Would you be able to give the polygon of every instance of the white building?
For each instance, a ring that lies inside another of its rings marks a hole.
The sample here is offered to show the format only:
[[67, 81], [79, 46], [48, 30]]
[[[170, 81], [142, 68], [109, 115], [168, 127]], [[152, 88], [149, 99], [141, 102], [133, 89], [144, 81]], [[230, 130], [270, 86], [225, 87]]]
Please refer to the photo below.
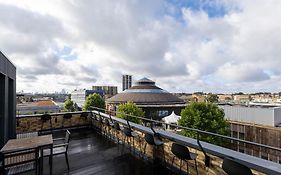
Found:
[[105, 91], [99, 90], [89, 90], [83, 89], [81, 90], [76, 90], [72, 92], [71, 93], [71, 100], [78, 105], [78, 107], [82, 108], [85, 102], [87, 97], [91, 94], [97, 93], [98, 94], [102, 96], [103, 98], [104, 92]]
[[258, 105], [252, 106], [232, 105], [219, 105], [220, 108], [224, 110], [225, 114], [225, 116], [228, 120], [242, 122], [257, 124], [261, 125], [265, 125], [274, 127], [275, 126], [279, 126], [281, 123], [281, 107], [263, 106], [256, 106]]

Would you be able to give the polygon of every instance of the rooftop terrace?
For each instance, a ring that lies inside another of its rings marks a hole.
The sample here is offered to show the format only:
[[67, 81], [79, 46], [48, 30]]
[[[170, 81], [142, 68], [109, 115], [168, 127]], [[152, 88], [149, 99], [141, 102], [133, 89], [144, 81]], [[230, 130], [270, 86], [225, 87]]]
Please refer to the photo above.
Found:
[[[60, 133], [68, 129], [72, 132], [69, 153], [70, 171], [68, 171], [63, 155], [54, 157], [53, 170], [53, 174], [153, 174], [153, 172], [164, 174], [180, 174], [179, 167], [180, 163], [179, 159], [172, 163], [173, 155], [171, 151], [171, 145], [175, 142], [185, 146], [189, 148], [190, 152], [197, 154], [197, 163], [199, 174], [207, 174], [211, 175], [218, 174], [226, 174], [222, 168], [223, 159], [227, 157], [250, 168], [254, 174], [258, 175], [267, 174], [281, 174], [281, 166], [280, 164], [265, 160], [229, 149], [194, 139], [182, 136], [172, 132], [158, 129], [153, 129], [144, 125], [137, 124], [118, 118], [113, 115], [104, 113], [94, 110], [95, 111], [84, 112], [64, 113], [52, 114], [49, 122], [44, 123], [41, 119], [42, 115], [29, 115], [17, 117], [17, 133], [21, 133], [37, 131], [43, 134], [48, 133], [54, 133], [54, 137], [59, 137]], [[131, 127], [137, 134], [135, 142], [129, 141], [124, 144], [123, 140], [124, 136], [123, 132], [119, 132], [112, 127], [103, 122], [107, 120], [111, 122], [118, 123], [122, 126], [127, 127]], [[144, 137], [145, 133], [154, 134], [156, 131], [161, 137], [164, 143], [160, 150], [150, 145], [144, 146], [146, 142]], [[194, 162], [189, 161], [189, 170], [190, 174], [196, 174]], [[48, 161], [44, 161], [44, 174], [48, 174]], [[153, 159], [158, 157], [158, 160], [164, 160], [159, 164], [153, 164]], [[184, 165], [181, 171], [186, 173], [187, 169]], [[274, 151], [280, 151], [276, 148], [272, 148], [268, 147], [268, 149], [277, 149]], [[117, 140], [121, 140], [118, 145]], [[209, 161], [205, 158], [210, 157]], [[236, 138], [236, 141], [242, 141]]]

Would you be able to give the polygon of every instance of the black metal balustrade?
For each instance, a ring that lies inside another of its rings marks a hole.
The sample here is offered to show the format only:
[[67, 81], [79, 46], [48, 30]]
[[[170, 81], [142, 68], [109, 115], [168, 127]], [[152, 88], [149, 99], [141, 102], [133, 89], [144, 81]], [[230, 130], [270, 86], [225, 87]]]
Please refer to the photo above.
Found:
[[[226, 157], [230, 158], [234, 160], [238, 163], [240, 163], [252, 169], [262, 173], [269, 174], [281, 174], [281, 166], [280, 164], [259, 158], [232, 150], [231, 149], [200, 141], [200, 135], [203, 134], [221, 138], [226, 140], [235, 141], [239, 143], [248, 144], [262, 148], [273, 150], [281, 153], [281, 149], [279, 148], [257, 143], [239, 139], [227, 136], [209, 132], [187, 127], [180, 126], [173, 124], [168, 124], [164, 122], [159, 121], [146, 118], [129, 115], [125, 114], [125, 115], [138, 118], [145, 122], [142, 123], [142, 125], [131, 123], [132, 128], [139, 131], [143, 133], [148, 133], [155, 134], [150, 128], [146, 127], [147, 123], [153, 126], [156, 125], [169, 125], [175, 128], [179, 129], [183, 129], [196, 132], [197, 134], [197, 139], [189, 138], [169, 131], [165, 131], [165, 127], [161, 128], [157, 127], [157, 133], [161, 135], [164, 138], [201, 151], [205, 155], [204, 161], [204, 165], [209, 168], [211, 164], [210, 161], [211, 161], [210, 156], [215, 156], [223, 159]], [[98, 108], [93, 108], [93, 113], [106, 118], [109, 118], [125, 126], [128, 121], [112, 116], [119, 113], [115, 111], [110, 111]], [[104, 110], [104, 113], [99, 112]]]

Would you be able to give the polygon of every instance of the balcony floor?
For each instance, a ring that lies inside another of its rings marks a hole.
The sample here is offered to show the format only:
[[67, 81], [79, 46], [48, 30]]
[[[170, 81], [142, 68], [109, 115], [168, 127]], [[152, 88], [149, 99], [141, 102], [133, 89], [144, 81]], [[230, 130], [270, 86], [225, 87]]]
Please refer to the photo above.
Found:
[[[127, 175], [139, 175], [146, 174], [144, 175], [157, 174], [169, 174], [169, 171], [165, 168], [161, 166], [155, 167], [153, 169], [152, 163], [143, 160], [132, 155], [132, 154], [128, 148], [123, 149], [123, 144], [117, 144], [96, 133], [96, 131], [86, 129], [88, 130], [71, 131], [71, 139], [69, 148], [68, 152], [70, 168], [68, 172], [64, 155], [59, 155], [54, 157], [53, 162], [53, 174], [56, 175], [68, 174], [72, 175], [76, 174], [87, 175], [95, 174], [96, 175], [109, 175], [114, 174]], [[46, 157], [44, 160], [44, 174], [47, 175], [49, 174], [49, 169], [48, 160]], [[62, 133], [58, 134], [55, 134], [56, 137], [60, 135], [63, 137]]]

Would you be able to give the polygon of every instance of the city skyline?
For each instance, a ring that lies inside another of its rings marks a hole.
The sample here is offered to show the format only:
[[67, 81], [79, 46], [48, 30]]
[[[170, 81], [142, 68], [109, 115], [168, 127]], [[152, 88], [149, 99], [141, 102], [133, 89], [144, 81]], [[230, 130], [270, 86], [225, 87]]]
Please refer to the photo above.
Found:
[[194, 0], [178, 1], [122, 1], [118, 2], [106, 1], [87, 1], [83, 2], [63, 1], [52, 1], [40, 2], [31, 0], [22, 2], [18, 0], [4, 1], [0, 0], [0, 38], [0, 50], [17, 66], [17, 91], [34, 92], [52, 92], [64, 89], [70, 91], [76, 88], [89, 88], [93, 85], [114, 85], [121, 89], [122, 82], [121, 80], [122, 74], [131, 74], [135, 80], [143, 77], [147, 77], [155, 81], [164, 89], [170, 92], [195, 92], [200, 91], [218, 93], [229, 93], [242, 92], [247, 93], [262, 92], [281, 92], [281, 63], [279, 47], [281, 40], [280, 28], [281, 2], [260, 0], [256, 1], [226, 1], [222, 0], [212, 1], [198, 1]]

